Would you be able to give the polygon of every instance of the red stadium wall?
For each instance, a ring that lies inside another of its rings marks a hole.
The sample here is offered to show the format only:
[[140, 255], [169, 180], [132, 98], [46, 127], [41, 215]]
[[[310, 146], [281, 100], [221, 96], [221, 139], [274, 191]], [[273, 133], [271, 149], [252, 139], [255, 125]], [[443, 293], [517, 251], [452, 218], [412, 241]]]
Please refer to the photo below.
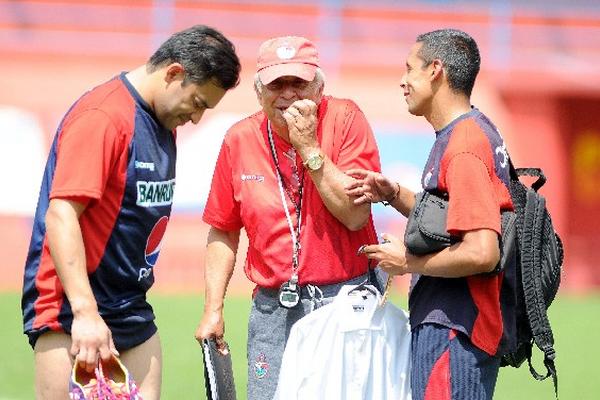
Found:
[[[275, 35], [302, 34], [318, 41], [327, 78], [327, 93], [355, 99], [371, 122], [397, 127], [397, 131], [430, 133], [426, 122], [407, 114], [398, 85], [406, 53], [418, 33], [451, 24], [476, 36], [482, 51], [482, 72], [474, 93], [474, 103], [494, 120], [502, 131], [517, 166], [541, 166], [549, 178], [544, 188], [555, 223], [566, 244], [565, 290], [583, 290], [599, 288], [600, 280], [595, 260], [595, 242], [600, 236], [600, 104], [600, 40], [600, 11], [590, 12], [564, 7], [565, 13], [514, 8], [511, 15], [492, 15], [486, 1], [458, 7], [412, 2], [309, 2], [301, 7], [282, 2], [172, 1], [172, 9], [156, 11], [154, 1], [72, 0], [0, 1], [0, 107], [5, 105], [30, 111], [38, 118], [44, 131], [47, 147], [64, 112], [84, 91], [119, 72], [140, 65], [167, 33], [207, 20], [233, 39], [243, 63], [242, 84], [226, 96], [215, 112], [247, 114], [257, 109], [252, 83], [256, 51], [260, 42]], [[157, 288], [166, 291], [202, 290], [202, 269], [207, 230], [198, 212], [173, 215], [156, 270]], [[0, 213], [0, 289], [19, 289], [30, 233], [31, 218]], [[250, 286], [243, 275], [243, 254], [239, 256], [232, 289], [249, 293]], [[391, 231], [399, 234], [404, 225], [400, 219], [389, 224]], [[0, 135], [20, 135], [5, 129]], [[164, 27], [156, 22], [157, 15], [164, 19]]]
[[559, 106], [562, 111], [562, 117], [558, 124], [558, 134], [561, 143], [564, 147], [566, 181], [564, 187], [565, 206], [568, 217], [564, 225], [569, 253], [568, 264], [573, 283], [579, 286], [600, 286], [600, 276], [597, 263], [597, 249], [600, 231], [600, 122], [598, 115], [600, 108], [600, 97], [585, 97], [565, 97], [559, 101]]

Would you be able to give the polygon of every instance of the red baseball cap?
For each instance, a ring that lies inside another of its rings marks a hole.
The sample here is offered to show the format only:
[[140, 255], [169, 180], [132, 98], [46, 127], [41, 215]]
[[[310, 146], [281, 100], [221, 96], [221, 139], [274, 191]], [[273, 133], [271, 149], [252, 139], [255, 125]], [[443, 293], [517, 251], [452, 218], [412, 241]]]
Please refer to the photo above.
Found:
[[257, 72], [262, 83], [266, 85], [278, 78], [284, 76], [295, 76], [307, 81], [312, 81], [316, 75], [316, 70], [319, 66], [319, 61], [317, 49], [313, 43], [304, 37], [289, 36], [270, 39], [266, 41], [260, 46], [257, 65]]

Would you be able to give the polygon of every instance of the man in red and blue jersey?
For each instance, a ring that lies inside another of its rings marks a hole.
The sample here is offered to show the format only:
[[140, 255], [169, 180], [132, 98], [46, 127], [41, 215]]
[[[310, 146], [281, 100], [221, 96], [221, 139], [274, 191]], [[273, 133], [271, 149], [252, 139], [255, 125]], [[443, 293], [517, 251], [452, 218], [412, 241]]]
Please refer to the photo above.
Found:
[[[445, 29], [422, 34], [418, 37], [409, 54], [401, 84], [410, 113], [425, 117], [435, 130], [436, 139], [423, 173], [422, 184], [424, 190], [447, 195], [449, 200], [447, 231], [461, 238], [459, 242], [439, 252], [418, 257], [407, 252], [402, 241], [390, 235], [383, 235], [390, 242], [364, 248], [366, 255], [392, 274], [413, 273], [409, 304], [412, 339], [412, 364], [411, 381], [413, 400], [465, 400], [492, 399], [502, 354], [513, 349], [515, 337], [515, 314], [514, 266], [495, 273], [500, 257], [501, 211], [513, 209], [509, 188], [509, 161], [504, 141], [491, 121], [470, 103], [471, 92], [480, 67], [480, 55], [476, 42], [467, 34], [459, 30]], [[360, 180], [347, 186], [348, 194], [360, 196], [357, 203], [386, 200], [406, 217], [415, 204], [414, 193], [378, 173], [362, 170], [347, 171]]]
[[24, 330], [35, 353], [35, 387], [37, 399], [68, 399], [69, 375], [75, 362], [88, 371], [93, 371], [99, 358], [106, 361], [117, 353], [137, 383], [143, 399], [159, 399], [161, 383], [161, 347], [152, 309], [145, 297], [154, 280], [153, 272], [170, 215], [175, 185], [176, 128], [188, 122], [199, 123], [205, 110], [216, 106], [228, 90], [236, 86], [239, 80], [240, 64], [232, 43], [219, 32], [209, 27], [198, 25], [172, 35], [152, 56], [146, 64], [116, 77], [84, 94], [65, 115], [58, 129], [51, 148], [44, 175], [25, 269], [22, 303]]

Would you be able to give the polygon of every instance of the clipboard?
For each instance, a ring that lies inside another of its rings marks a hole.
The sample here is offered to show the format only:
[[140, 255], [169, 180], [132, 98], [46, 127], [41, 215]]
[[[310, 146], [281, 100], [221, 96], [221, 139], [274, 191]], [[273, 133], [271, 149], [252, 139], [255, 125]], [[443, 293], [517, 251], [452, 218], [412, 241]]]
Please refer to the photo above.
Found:
[[206, 396], [208, 400], [236, 400], [236, 394], [232, 366], [231, 354], [226, 343], [226, 355], [218, 350], [216, 343], [214, 339], [204, 339], [202, 342], [202, 347], [204, 370]]

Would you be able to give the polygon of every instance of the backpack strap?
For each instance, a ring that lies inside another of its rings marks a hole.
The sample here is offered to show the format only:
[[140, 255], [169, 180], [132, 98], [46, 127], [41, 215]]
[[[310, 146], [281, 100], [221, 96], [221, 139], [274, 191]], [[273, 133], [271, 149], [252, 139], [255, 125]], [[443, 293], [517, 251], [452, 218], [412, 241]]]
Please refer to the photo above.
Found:
[[[520, 230], [522, 234], [520, 251], [521, 261], [521, 275], [527, 315], [532, 335], [532, 343], [527, 348], [526, 353], [530, 372], [535, 379], [542, 380], [552, 376], [556, 399], [558, 399], [558, 381], [555, 360], [554, 340], [547, 314], [547, 310], [540, 281], [533, 278], [541, 275], [542, 253], [542, 237], [536, 237], [535, 232], [543, 232], [541, 225], [545, 223], [545, 198], [536, 196], [534, 192], [527, 192], [524, 211], [523, 209], [524, 219]], [[538, 177], [531, 185], [531, 189], [536, 192], [545, 184], [546, 178], [541, 168], [515, 168], [509, 156], [509, 172], [511, 180], [518, 181], [520, 176]], [[544, 354], [544, 364], [547, 371], [546, 375], [539, 374], [535, 369], [531, 361], [533, 341]]]
[[558, 399], [558, 382], [557, 373], [554, 361], [555, 355], [554, 349], [551, 347], [547, 354], [544, 350], [544, 364], [547, 370], [546, 375], [539, 374], [533, 365], [531, 360], [532, 356], [531, 352], [532, 346], [528, 346], [528, 351], [527, 358], [530, 372], [532, 376], [536, 379], [540, 381], [544, 380], [549, 377], [552, 376], [555, 392], [556, 399]]
[[543, 171], [539, 168], [515, 168], [509, 156], [509, 171], [511, 179], [518, 181], [520, 176], [526, 176], [537, 177], [537, 179], [532, 183], [531, 188], [536, 192], [545, 184], [547, 180]]
[[554, 363], [555, 355], [553, 335], [547, 315], [542, 288], [540, 280], [534, 278], [541, 276], [542, 260], [542, 237], [537, 237], [536, 232], [543, 232], [543, 225], [545, 221], [545, 199], [529, 190], [524, 212], [521, 254], [521, 270], [523, 290], [527, 314], [533, 339], [538, 348], [544, 353], [544, 364], [548, 372], [545, 376], [538, 373], [533, 367], [531, 361], [531, 352], [527, 355], [531, 374], [538, 380], [543, 380], [552, 375], [556, 395], [558, 399], [557, 385], [558, 385], [556, 368]]

